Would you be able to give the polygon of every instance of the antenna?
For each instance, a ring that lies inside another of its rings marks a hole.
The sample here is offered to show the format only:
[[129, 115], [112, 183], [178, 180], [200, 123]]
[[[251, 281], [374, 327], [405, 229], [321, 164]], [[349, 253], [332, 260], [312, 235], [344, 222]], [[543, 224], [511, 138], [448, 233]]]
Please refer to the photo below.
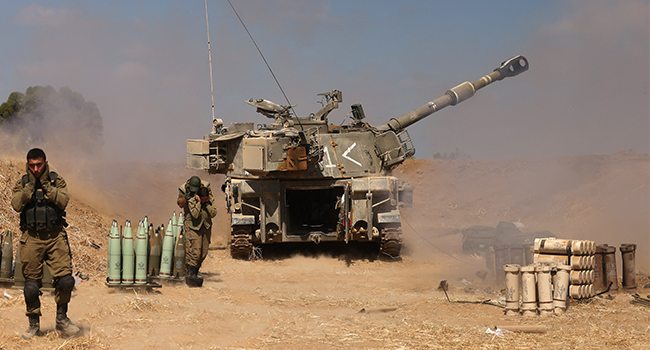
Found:
[[295, 116], [302, 130], [303, 128], [302, 124], [300, 121], [288, 98], [271, 68], [263, 54], [249, 31], [241, 18], [235, 9], [230, 0], [227, 0], [229, 4], [247, 33], [249, 37], [252, 41], [258, 52], [261, 56], [263, 60], [270, 72], [272, 76], [286, 100], [289, 108]]
[[207, 33], [207, 40], [209, 57], [210, 77], [211, 93], [212, 111], [212, 115], [213, 125], [215, 121], [214, 102], [213, 81], [212, 70], [211, 55], [210, 44], [209, 23], [208, 19], [207, 0], [205, 0], [206, 21]]

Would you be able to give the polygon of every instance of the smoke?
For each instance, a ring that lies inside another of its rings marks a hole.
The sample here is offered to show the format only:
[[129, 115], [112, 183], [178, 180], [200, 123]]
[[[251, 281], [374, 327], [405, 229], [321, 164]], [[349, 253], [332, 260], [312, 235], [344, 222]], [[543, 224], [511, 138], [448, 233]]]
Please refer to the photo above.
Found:
[[5, 149], [19, 150], [23, 151], [36, 146], [54, 149], [65, 154], [70, 154], [78, 157], [82, 156], [91, 157], [101, 150], [104, 143], [102, 132], [103, 128], [101, 115], [94, 103], [85, 101], [82, 95], [64, 87], [57, 90], [50, 86], [45, 87], [37, 86], [28, 88], [25, 94], [23, 94], [17, 110], [6, 116], [0, 129], [1, 143]]

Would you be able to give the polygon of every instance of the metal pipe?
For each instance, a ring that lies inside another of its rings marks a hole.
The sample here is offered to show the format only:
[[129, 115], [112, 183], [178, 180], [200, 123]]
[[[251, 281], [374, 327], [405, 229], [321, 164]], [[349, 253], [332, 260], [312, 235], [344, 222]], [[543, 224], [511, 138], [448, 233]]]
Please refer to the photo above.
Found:
[[449, 90], [442, 96], [421, 106], [420, 107], [387, 122], [377, 127], [378, 131], [389, 131], [387, 130], [399, 131], [420, 120], [448, 106], [453, 106], [473, 96], [480, 89], [496, 81], [509, 77], [515, 76], [528, 70], [529, 66], [526, 58], [520, 55], [512, 58], [502, 63], [502, 65], [491, 73], [471, 83], [465, 82]]

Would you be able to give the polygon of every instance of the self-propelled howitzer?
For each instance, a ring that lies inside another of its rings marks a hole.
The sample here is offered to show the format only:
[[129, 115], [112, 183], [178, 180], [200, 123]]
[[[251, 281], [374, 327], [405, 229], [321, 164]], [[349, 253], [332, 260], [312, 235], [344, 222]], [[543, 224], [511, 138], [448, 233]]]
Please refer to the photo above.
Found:
[[211, 133], [205, 135], [202, 140], [187, 140], [187, 167], [227, 176], [221, 190], [225, 192], [226, 207], [231, 217], [231, 253], [232, 257], [249, 258], [255, 246], [285, 242], [304, 242], [339, 241], [347, 243], [353, 241], [375, 243], [382, 253], [394, 257], [399, 256], [401, 247], [401, 219], [399, 208], [412, 204], [412, 186], [391, 176], [391, 170], [416, 153], [406, 127], [447, 106], [457, 104], [473, 96], [476, 91], [496, 81], [525, 72], [528, 68], [528, 61], [521, 55], [505, 62], [491, 73], [471, 83], [465, 82], [449, 90], [442, 96], [412, 111], [376, 127], [364, 122], [364, 113], [360, 104], [351, 105], [351, 122], [347, 125], [329, 125], [327, 115], [342, 102], [342, 93], [337, 90], [322, 94], [326, 104], [317, 112], [303, 118], [292, 115], [292, 106], [285, 106], [263, 99], [251, 99], [244, 101], [257, 108], [258, 112], [274, 120], [273, 124], [263, 124], [255, 128], [253, 122], [234, 123], [226, 129], [220, 119], [214, 119]]

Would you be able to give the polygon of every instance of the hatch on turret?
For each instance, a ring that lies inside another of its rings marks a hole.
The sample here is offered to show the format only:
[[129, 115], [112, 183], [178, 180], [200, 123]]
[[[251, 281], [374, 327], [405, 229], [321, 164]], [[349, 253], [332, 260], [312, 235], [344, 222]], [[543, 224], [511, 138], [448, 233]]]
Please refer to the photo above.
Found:
[[402, 163], [406, 159], [413, 156], [415, 153], [415, 148], [408, 132], [404, 129], [396, 134], [391, 130], [378, 135], [376, 139], [376, 146], [379, 157], [383, 160], [383, 164], [385, 168], [390, 168], [395, 165]]

